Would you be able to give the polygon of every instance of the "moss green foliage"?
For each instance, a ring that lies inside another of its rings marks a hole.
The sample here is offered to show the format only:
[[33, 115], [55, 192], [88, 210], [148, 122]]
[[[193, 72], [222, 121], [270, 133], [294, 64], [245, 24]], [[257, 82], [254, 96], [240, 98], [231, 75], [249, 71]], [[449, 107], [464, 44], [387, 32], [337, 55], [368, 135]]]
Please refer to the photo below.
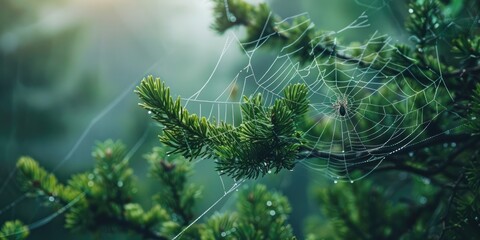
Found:
[[[188, 226], [181, 239], [213, 239], [216, 235], [232, 239], [258, 238], [269, 239], [288, 239], [293, 237], [291, 228], [286, 221], [291, 210], [287, 199], [280, 194], [268, 192], [265, 186], [257, 185], [252, 189], [246, 188], [240, 192], [236, 212], [216, 214], [202, 223], [193, 222], [197, 217], [194, 208], [201, 194], [201, 188], [187, 181], [192, 172], [190, 163], [180, 156], [167, 154], [165, 147], [155, 147], [152, 152], [145, 155], [150, 165], [150, 176], [159, 181], [158, 194], [154, 196], [150, 209], [136, 202], [137, 184], [125, 152], [125, 146], [117, 141], [107, 140], [96, 145], [92, 153], [96, 161], [93, 170], [72, 176], [67, 184], [60, 183], [54, 175], [49, 173], [30, 157], [23, 157], [18, 160], [19, 182], [28, 197], [39, 199], [45, 206], [50, 207], [58, 213], [65, 213], [65, 227], [77, 231], [83, 231], [95, 233], [105, 233], [114, 230], [134, 233], [146, 239], [171, 239]], [[23, 239], [28, 236], [29, 228], [18, 221], [5, 222], [0, 234], [0, 239]]]

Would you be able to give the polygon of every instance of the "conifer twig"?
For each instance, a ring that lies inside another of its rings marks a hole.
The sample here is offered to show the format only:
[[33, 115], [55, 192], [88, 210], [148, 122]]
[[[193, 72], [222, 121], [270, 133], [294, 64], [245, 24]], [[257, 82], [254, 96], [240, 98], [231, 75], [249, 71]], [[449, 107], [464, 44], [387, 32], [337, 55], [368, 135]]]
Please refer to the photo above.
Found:
[[457, 188], [463, 178], [465, 173], [463, 172], [462, 172], [457, 179], [452, 190], [452, 193], [449, 198], [448, 201], [446, 210], [445, 215], [442, 220], [442, 230], [439, 237], [439, 240], [441, 240], [445, 237], [444, 236], [446, 230], [446, 226], [450, 210], [451, 207], [453, 203], [453, 201], [457, 193]]

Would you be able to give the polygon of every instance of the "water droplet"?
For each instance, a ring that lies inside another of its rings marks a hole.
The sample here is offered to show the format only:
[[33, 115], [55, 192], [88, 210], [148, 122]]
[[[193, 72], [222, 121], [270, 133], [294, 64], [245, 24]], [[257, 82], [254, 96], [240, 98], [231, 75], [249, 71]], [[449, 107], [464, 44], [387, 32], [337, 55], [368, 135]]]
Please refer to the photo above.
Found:
[[455, 148], [457, 144], [454, 142], [452, 142], [451, 145], [451, 147]]
[[51, 202], [54, 202], [55, 200], [56, 199], [52, 196], [51, 196], [47, 199]]
[[234, 226], [232, 229], [231, 227], [231, 232], [235, 232], [236, 230], [236, 228]]
[[342, 154], [343, 153], [346, 151], [342, 150]]
[[448, 143], [444, 143], [443, 146], [445, 148], [449, 147], [448, 146]]
[[427, 198], [423, 196], [421, 196], [419, 200], [420, 203], [422, 204], [426, 204], [427, 200]]
[[411, 15], [414, 11], [411, 7], [408, 11]]
[[117, 186], [121, 188], [122, 186], [123, 188], [124, 183], [123, 185], [123, 181], [118, 181], [117, 184]]
[[268, 172], [270, 175], [272, 171], [270, 170], [268, 170]]
[[352, 180], [349, 182], [353, 184], [355, 182]]
[[336, 180], [334, 180], [334, 183], [337, 184], [339, 182]]
[[88, 179], [92, 180], [94, 178], [94, 174], [88, 174]]
[[229, 14], [228, 19], [230, 22], [236, 22], [237, 19], [233, 14]]
[[419, 51], [417, 52], [423, 52], [423, 49], [421, 48], [416, 49]]
[[409, 155], [411, 157], [415, 156], [414, 155], [414, 153], [413, 152], [409, 152], [408, 156]]
[[475, 220], [478, 221], [478, 216], [477, 217], [476, 215]]
[[151, 113], [152, 115], [152, 111], [148, 111], [149, 116]]
[[226, 237], [227, 233], [226, 235], [226, 232], [222, 232], [221, 235], [222, 237]]
[[277, 213], [273, 210], [270, 210], [269, 213], [272, 217], [273, 216]]
[[266, 204], [268, 206], [272, 206], [272, 202], [271, 201], [267, 201]]
[[476, 120], [477, 119], [474, 115], [472, 118], [471, 116], [471, 120]]
[[432, 181], [428, 178], [424, 178], [422, 179], [424, 184], [429, 185], [431, 182]]
[[89, 181], [88, 184], [89, 187], [93, 187], [94, 183], [93, 181]]

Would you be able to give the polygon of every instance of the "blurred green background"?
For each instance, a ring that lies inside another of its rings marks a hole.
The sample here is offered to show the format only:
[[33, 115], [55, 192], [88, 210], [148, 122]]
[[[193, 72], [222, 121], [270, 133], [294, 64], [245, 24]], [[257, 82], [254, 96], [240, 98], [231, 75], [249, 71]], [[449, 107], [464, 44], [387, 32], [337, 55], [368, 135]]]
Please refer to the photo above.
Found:
[[[156, 183], [146, 178], [147, 164], [141, 156], [158, 143], [159, 129], [142, 109], [137, 106], [138, 100], [132, 89], [145, 76], [150, 74], [161, 77], [171, 88], [174, 95], [189, 96], [196, 92], [211, 75], [229, 35], [220, 36], [209, 28], [212, 21], [212, 3], [207, 0], [194, 1], [180, 0], [147, 0], [143, 1], [113, 0], [48, 0], [42, 1], [2, 0], [0, 14], [0, 221], [17, 218], [29, 225], [53, 213], [33, 200], [24, 200], [15, 179], [15, 162], [21, 155], [33, 156], [48, 170], [65, 180], [73, 173], [84, 171], [92, 166], [91, 150], [96, 140], [120, 139], [130, 147], [142, 143], [131, 160], [142, 187], [139, 191], [146, 197], [138, 196], [147, 205]], [[318, 29], [340, 31], [365, 11], [372, 27], [349, 31], [344, 37], [344, 42], [363, 41], [376, 31], [401, 42], [407, 42], [409, 37], [404, 28], [404, 19], [408, 12], [404, 1], [301, 0], [270, 0], [268, 5], [283, 18], [307, 11]], [[293, 207], [290, 222], [298, 236], [302, 236], [302, 222], [309, 214], [319, 212], [308, 190], [313, 186], [326, 186], [333, 183], [318, 172], [310, 171], [300, 165], [294, 171], [266, 177], [251, 183], [263, 182], [287, 195]], [[202, 204], [198, 206], [198, 213], [202, 212], [224, 193], [221, 181], [210, 160], [196, 163], [194, 181], [205, 187]], [[238, 46], [229, 46], [229, 52], [222, 60], [221, 68], [215, 72], [215, 79], [224, 79], [227, 85], [244, 65], [244, 54]], [[61, 240], [68, 232], [63, 227], [63, 218], [59, 216], [31, 232], [31, 239], [43, 239], [47, 234]], [[227, 209], [236, 201], [231, 197], [211, 211]], [[216, 95], [224, 86], [217, 89], [206, 89]], [[93, 238], [86, 234], [67, 238]], [[223, 177], [227, 189], [231, 181]], [[242, 36], [241, 30], [235, 34]]]

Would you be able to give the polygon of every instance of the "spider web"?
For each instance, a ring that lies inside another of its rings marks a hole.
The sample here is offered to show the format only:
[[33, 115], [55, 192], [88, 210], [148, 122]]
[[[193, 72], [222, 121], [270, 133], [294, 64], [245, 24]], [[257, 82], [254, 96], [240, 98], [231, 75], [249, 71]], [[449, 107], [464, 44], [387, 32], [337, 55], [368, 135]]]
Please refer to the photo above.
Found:
[[[319, 36], [310, 43], [320, 39], [333, 39], [333, 44], [336, 51], [310, 52], [313, 60], [303, 64], [298, 61], [294, 54], [303, 48], [291, 49], [295, 42], [300, 40], [307, 30], [314, 27], [307, 13], [303, 13], [274, 24], [279, 25], [286, 21], [292, 22], [296, 18], [307, 19], [278, 34], [292, 35], [287, 32], [299, 29], [306, 29], [292, 44], [282, 47], [277, 53], [266, 60], [262, 45], [278, 33], [262, 36], [254, 42], [241, 43], [235, 35], [231, 35], [224, 48], [223, 56], [232, 45], [238, 45], [245, 52], [245, 63], [234, 77], [214, 96], [210, 90], [226, 84], [214, 76], [222, 57], [212, 75], [196, 93], [189, 97], [182, 99], [186, 107], [214, 122], [225, 122], [237, 125], [241, 122], [242, 116], [239, 107], [243, 101], [241, 96], [262, 95], [265, 107], [272, 106], [275, 100], [282, 96], [283, 89], [289, 84], [302, 83], [308, 87], [310, 103], [309, 121], [303, 131], [302, 136], [313, 151], [305, 154], [304, 158], [298, 159], [298, 163], [320, 172], [337, 181], [354, 181], [362, 178], [379, 166], [386, 157], [424, 140], [429, 136], [425, 133], [429, 126], [446, 108], [443, 103], [438, 100], [440, 96], [450, 95], [441, 74], [429, 69], [419, 69], [415, 64], [403, 65], [395, 63], [389, 56], [400, 53], [392, 43], [392, 39], [375, 33], [362, 45], [353, 47], [341, 45], [337, 40], [342, 33], [354, 29], [369, 27], [367, 15], [363, 14], [349, 25], [337, 32], [329, 32]], [[364, 168], [364, 174], [353, 176], [351, 170]], [[422, 73], [422, 79], [415, 79], [413, 72]], [[348, 57], [350, 52], [356, 52], [359, 57]], [[370, 50], [373, 46], [377, 47], [378, 54]], [[364, 59], [370, 59], [365, 65]], [[252, 49], [245, 48], [254, 45]]]
[[[352, 183], [365, 177], [376, 169], [387, 157], [414, 145], [449, 132], [445, 130], [431, 135], [427, 134], [430, 124], [438, 118], [447, 109], [446, 105], [453, 99], [445, 83], [441, 74], [429, 69], [420, 69], [413, 63], [406, 65], [397, 64], [390, 56], [394, 53], [399, 54], [397, 47], [392, 44], [393, 40], [389, 37], [374, 33], [363, 45], [353, 46], [343, 46], [337, 41], [344, 32], [369, 27], [368, 16], [364, 13], [349, 25], [338, 31], [325, 33], [312, 40], [311, 45], [319, 39], [333, 39], [335, 51], [311, 52], [313, 60], [302, 64], [294, 55], [303, 48], [292, 48], [313, 25], [307, 12], [274, 23], [278, 26], [285, 22], [293, 23], [296, 18], [306, 20], [292, 25], [286, 32], [278, 32], [285, 35], [298, 29], [306, 29], [293, 43], [282, 47], [274, 55], [263, 52], [263, 45], [277, 34], [262, 35], [254, 42], [241, 42], [233, 32], [229, 35], [221, 55], [211, 75], [198, 91], [189, 97], [181, 98], [184, 106], [215, 123], [226, 122], [238, 127], [244, 120], [239, 106], [244, 102], [242, 96], [262, 95], [265, 109], [272, 106], [277, 98], [281, 98], [283, 89], [290, 84], [303, 83], [308, 87], [310, 103], [309, 121], [303, 131], [302, 137], [306, 140], [308, 146], [316, 151], [306, 153], [304, 158], [297, 159], [297, 163], [311, 170], [321, 172], [335, 183], [343, 181]], [[229, 81], [215, 77], [217, 70], [221, 68], [222, 60], [231, 50], [232, 46], [238, 46], [244, 54], [243, 63], [234, 77]], [[226, 7], [227, 16], [232, 21], [237, 20]], [[441, 95], [448, 96], [449, 101], [443, 103], [439, 99]], [[245, 182], [237, 179], [234, 185], [235, 189]], [[363, 170], [360, 174], [352, 174], [352, 171], [359, 168]], [[414, 72], [422, 74], [422, 79], [415, 78]], [[354, 51], [359, 55], [353, 58], [348, 55]], [[372, 46], [377, 46], [377, 53], [370, 51]], [[218, 95], [212, 94], [212, 89], [218, 89]], [[369, 59], [368, 64], [358, 60]], [[340, 106], [345, 110], [344, 114], [340, 113]], [[174, 238], [181, 237], [185, 229]], [[230, 192], [224, 194], [214, 205]], [[408, 56], [400, 55], [408, 60]]]

